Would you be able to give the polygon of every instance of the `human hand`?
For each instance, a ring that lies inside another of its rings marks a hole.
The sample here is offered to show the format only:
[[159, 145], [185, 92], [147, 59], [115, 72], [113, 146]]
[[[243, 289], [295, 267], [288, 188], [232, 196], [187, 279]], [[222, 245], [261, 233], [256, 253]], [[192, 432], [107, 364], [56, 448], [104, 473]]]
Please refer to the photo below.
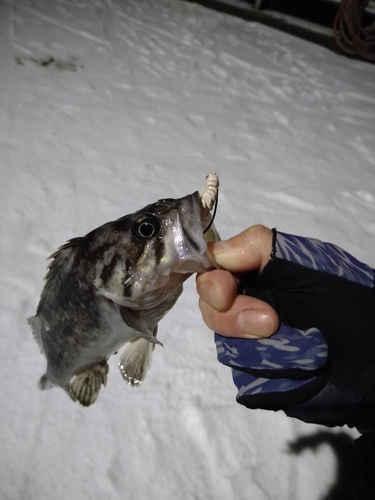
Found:
[[196, 281], [198, 294], [200, 295], [199, 305], [204, 321], [209, 328], [222, 335], [231, 337], [258, 338], [268, 337], [277, 331], [279, 324], [279, 318], [275, 310], [266, 302], [255, 297], [238, 294], [240, 280], [232, 273], [245, 273], [250, 271], [261, 272], [270, 258], [272, 246], [272, 231], [264, 226], [257, 225], [249, 228], [226, 241], [220, 241], [209, 244], [209, 249], [214, 259], [225, 270], [214, 270], [198, 275]]
[[219, 332], [215, 337], [219, 362], [232, 367], [233, 378], [238, 390], [237, 401], [250, 408], [282, 409], [289, 415], [303, 420], [333, 426], [346, 424], [357, 427], [361, 432], [373, 432], [375, 427], [375, 310], [374, 270], [335, 245], [313, 239], [284, 234], [259, 226], [254, 226], [227, 241], [212, 244], [209, 248], [218, 264], [226, 270], [208, 272], [197, 277], [197, 286], [203, 319], [210, 328]]

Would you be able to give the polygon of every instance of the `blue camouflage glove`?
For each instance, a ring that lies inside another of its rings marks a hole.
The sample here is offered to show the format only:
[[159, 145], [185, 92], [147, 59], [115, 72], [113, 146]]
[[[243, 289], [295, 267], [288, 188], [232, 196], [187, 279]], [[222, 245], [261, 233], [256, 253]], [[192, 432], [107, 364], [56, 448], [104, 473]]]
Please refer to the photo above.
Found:
[[237, 401], [250, 408], [281, 409], [288, 415], [306, 421], [332, 426], [348, 424], [363, 433], [375, 432], [375, 307], [374, 270], [336, 246], [318, 240], [284, 234], [274, 231], [271, 259], [260, 274], [252, 272], [240, 275], [240, 293], [254, 296], [269, 303], [277, 312], [282, 323], [277, 333], [270, 338], [261, 340], [230, 338], [215, 334], [218, 358], [221, 363], [232, 367], [234, 381], [238, 389]]

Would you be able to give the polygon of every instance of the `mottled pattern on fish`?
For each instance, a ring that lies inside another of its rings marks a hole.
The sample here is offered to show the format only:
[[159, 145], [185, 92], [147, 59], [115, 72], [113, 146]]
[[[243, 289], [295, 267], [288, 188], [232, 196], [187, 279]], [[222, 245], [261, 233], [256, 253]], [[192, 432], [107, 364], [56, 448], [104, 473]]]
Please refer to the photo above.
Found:
[[207, 181], [209, 188], [204, 192], [206, 201], [202, 201], [198, 192], [179, 199], [163, 199], [143, 209], [102, 226], [83, 237], [72, 239], [51, 256], [52, 260], [38, 307], [36, 316], [29, 319], [35, 338], [47, 360], [47, 370], [39, 383], [42, 390], [56, 385], [65, 389], [72, 398], [87, 406], [96, 401], [101, 385], [106, 385], [108, 369], [107, 359], [125, 344], [131, 342], [120, 358], [120, 370], [125, 380], [132, 385], [139, 385], [145, 377], [151, 361], [152, 352], [156, 343], [161, 343], [156, 339], [158, 321], [172, 308], [182, 291], [182, 284], [193, 272], [201, 272], [216, 266], [206, 248], [206, 241], [218, 239], [218, 234], [213, 226], [204, 236], [203, 231], [210, 221], [209, 211], [214, 204], [218, 185], [217, 176], [210, 175]]

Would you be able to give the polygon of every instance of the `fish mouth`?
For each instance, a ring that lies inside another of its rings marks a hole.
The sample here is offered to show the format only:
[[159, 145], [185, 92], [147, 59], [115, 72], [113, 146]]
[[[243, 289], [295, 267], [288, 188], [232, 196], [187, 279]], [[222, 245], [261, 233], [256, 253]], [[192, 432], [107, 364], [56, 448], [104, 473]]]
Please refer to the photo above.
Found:
[[131, 283], [132, 289], [131, 299], [122, 299], [122, 305], [127, 305], [135, 309], [149, 309], [157, 306], [166, 300], [171, 299], [176, 300], [176, 293], [181, 294], [181, 284], [194, 273], [199, 273], [214, 269], [218, 267], [207, 248], [207, 242], [216, 240], [204, 234], [204, 230], [207, 226], [207, 222], [204, 218], [204, 212], [199, 191], [173, 201], [174, 209], [174, 214], [165, 217], [166, 225], [164, 229], [169, 229], [165, 233], [165, 248], [167, 249], [164, 262], [160, 261], [156, 268], [155, 276], [142, 277], [138, 271], [132, 277]]
[[140, 261], [126, 269], [126, 278], [122, 285], [122, 290], [102, 288], [100, 278], [96, 284], [98, 292], [118, 305], [137, 310], [154, 308], [166, 301], [175, 302], [181, 291], [181, 284], [194, 273], [199, 273], [214, 269], [218, 267], [207, 248], [207, 242], [219, 239], [217, 232], [212, 230], [212, 224], [209, 232], [203, 233], [212, 219], [209, 212], [203, 205], [199, 191], [179, 199], [169, 199], [159, 200], [157, 209], [151, 206], [160, 220], [161, 228], [159, 236], [150, 240], [150, 243], [145, 245], [145, 250]]
[[[158, 214], [162, 223], [163, 256], [156, 259], [156, 255], [151, 245], [149, 254], [145, 254], [146, 267], [138, 265], [128, 269], [128, 277], [123, 286], [128, 290], [127, 294], [113, 292], [97, 285], [98, 292], [117, 304], [126, 307], [136, 310], [145, 310], [154, 308], [166, 301], [175, 301], [180, 293], [182, 283], [193, 274], [218, 268], [207, 248], [207, 238], [203, 231], [207, 225], [202, 216], [202, 205], [199, 191], [179, 199], [160, 200], [161, 204], [166, 208]], [[147, 262], [155, 260], [151, 267], [147, 267]]]
[[174, 242], [178, 257], [177, 264], [173, 269], [174, 272], [189, 273], [203, 272], [217, 267], [217, 266], [207, 248], [207, 242], [220, 239], [216, 231], [204, 234], [206, 229], [210, 222], [204, 215], [201, 199], [198, 191], [180, 199], [178, 205], [178, 216], [173, 229], [174, 237]]

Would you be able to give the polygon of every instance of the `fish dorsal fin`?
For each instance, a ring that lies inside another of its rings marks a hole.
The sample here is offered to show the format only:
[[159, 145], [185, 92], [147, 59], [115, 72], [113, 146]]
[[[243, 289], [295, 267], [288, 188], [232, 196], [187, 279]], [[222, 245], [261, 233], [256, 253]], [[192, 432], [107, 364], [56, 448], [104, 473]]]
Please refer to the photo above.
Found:
[[41, 352], [44, 353], [44, 352], [41, 333], [42, 329], [42, 320], [40, 316], [37, 315], [32, 317], [28, 318], [28, 322], [32, 329], [33, 336], [37, 343], [39, 347]]
[[49, 326], [42, 312], [41, 313], [43, 306], [48, 299], [55, 285], [58, 287], [57, 281], [60, 280], [63, 275], [70, 270], [72, 264], [82, 238], [74, 238], [61, 247], [53, 254], [49, 258], [53, 260], [48, 267], [48, 271], [45, 277], [46, 283], [42, 293], [37, 312], [35, 316], [28, 318], [28, 322], [31, 326], [33, 335], [42, 353], [44, 353], [43, 343], [42, 339], [44, 331], [48, 331]]
[[79, 237], [70, 240], [49, 257], [49, 259], [53, 259], [48, 267], [48, 271], [45, 277], [45, 286], [42, 293], [38, 309], [39, 310], [50, 294], [55, 285], [57, 286], [63, 275], [69, 272], [73, 263], [76, 254], [80, 246], [80, 244], [83, 238]]

